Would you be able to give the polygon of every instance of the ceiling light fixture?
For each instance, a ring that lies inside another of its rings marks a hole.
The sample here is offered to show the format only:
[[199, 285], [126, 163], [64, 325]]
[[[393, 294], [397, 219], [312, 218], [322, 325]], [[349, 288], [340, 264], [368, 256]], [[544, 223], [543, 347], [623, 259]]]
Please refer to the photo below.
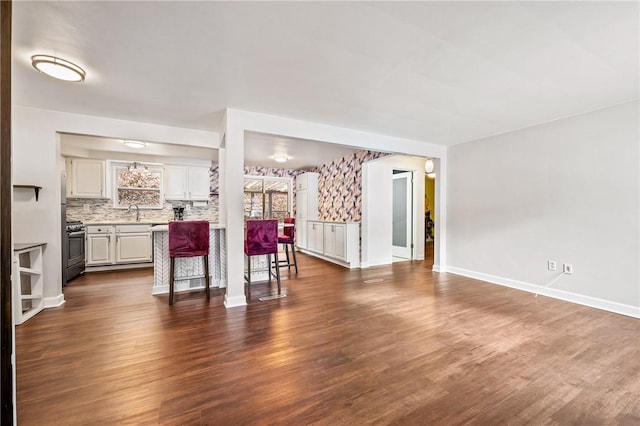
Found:
[[54, 56], [46, 55], [35, 55], [31, 57], [33, 67], [41, 72], [57, 79], [73, 82], [81, 82], [85, 80], [86, 72], [81, 67], [63, 59]]
[[432, 159], [427, 159], [425, 163], [425, 171], [428, 175], [429, 174], [433, 173], [434, 169], [434, 163]]
[[131, 172], [148, 172], [148, 166], [145, 165], [137, 162], [134, 162], [128, 166], [128, 171]]
[[123, 144], [131, 148], [140, 149], [147, 147], [147, 144], [144, 142], [137, 141], [131, 140], [123, 140]]
[[276, 154], [272, 157], [274, 161], [279, 162], [285, 162], [289, 159], [288, 155], [284, 154]]

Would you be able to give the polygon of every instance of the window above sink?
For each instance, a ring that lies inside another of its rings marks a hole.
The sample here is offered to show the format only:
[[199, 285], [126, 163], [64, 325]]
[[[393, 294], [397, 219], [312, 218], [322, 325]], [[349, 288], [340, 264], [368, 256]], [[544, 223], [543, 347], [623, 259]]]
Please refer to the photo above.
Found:
[[112, 171], [114, 186], [114, 195], [113, 200], [114, 204], [114, 208], [127, 208], [131, 205], [136, 205], [141, 209], [161, 209], [163, 205], [163, 170], [161, 165], [157, 165], [146, 163], [136, 163], [136, 168], [127, 163], [112, 162]]

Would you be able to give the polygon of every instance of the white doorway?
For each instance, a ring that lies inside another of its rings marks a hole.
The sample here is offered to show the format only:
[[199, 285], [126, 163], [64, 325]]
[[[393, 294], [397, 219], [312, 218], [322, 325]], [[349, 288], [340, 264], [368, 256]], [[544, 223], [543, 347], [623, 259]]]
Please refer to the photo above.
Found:
[[393, 202], [392, 215], [392, 249], [393, 261], [401, 261], [413, 259], [413, 231], [414, 227], [413, 220], [413, 172], [397, 170], [393, 170], [393, 175], [392, 198]]

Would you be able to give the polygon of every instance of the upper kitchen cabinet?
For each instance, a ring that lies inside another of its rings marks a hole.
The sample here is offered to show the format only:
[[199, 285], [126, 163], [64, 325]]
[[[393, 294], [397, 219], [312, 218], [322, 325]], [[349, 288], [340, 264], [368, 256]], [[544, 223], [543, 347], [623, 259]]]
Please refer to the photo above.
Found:
[[296, 177], [296, 190], [317, 190], [317, 183], [319, 174], [312, 172], [307, 172], [301, 174]]
[[184, 200], [205, 201], [209, 201], [210, 184], [209, 167], [189, 166], [166, 165], [164, 168], [164, 187], [165, 199], [170, 200]]
[[66, 192], [68, 197], [83, 198], [104, 198], [106, 195], [105, 182], [105, 162], [102, 160], [75, 158], [67, 159], [67, 177]]

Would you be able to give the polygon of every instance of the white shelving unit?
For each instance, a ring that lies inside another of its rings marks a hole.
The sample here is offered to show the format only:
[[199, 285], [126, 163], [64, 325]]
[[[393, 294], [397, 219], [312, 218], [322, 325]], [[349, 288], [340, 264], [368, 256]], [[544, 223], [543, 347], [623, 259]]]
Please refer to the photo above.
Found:
[[308, 249], [308, 221], [318, 220], [318, 181], [319, 173], [311, 172], [307, 172], [296, 176], [296, 231], [296, 246], [301, 249]]
[[16, 244], [14, 248], [13, 282], [14, 312], [14, 320], [16, 325], [21, 324], [43, 310], [44, 306], [43, 280], [42, 269], [42, 250], [46, 243], [36, 243], [32, 244]]

